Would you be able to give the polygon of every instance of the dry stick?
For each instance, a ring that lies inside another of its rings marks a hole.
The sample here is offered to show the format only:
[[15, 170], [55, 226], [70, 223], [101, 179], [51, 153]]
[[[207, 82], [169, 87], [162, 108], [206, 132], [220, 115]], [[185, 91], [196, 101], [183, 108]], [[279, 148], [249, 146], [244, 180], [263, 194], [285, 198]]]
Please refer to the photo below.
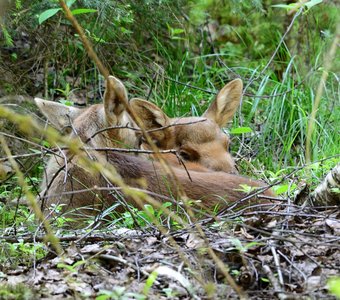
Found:
[[[244, 88], [243, 91], [242, 96], [245, 92], [253, 82], [259, 78], [266, 70], [270, 65], [274, 59], [281, 46], [282, 42], [283, 43], [286, 36], [288, 34], [292, 27], [296, 19], [301, 13], [303, 10], [303, 8], [300, 8], [300, 9], [294, 16], [291, 22], [280, 40], [280, 41], [276, 48], [271, 57], [266, 65], [258, 75], [259, 76], [251, 78]], [[242, 127], [243, 125], [243, 119], [240, 112], [243, 104], [243, 100], [241, 97], [241, 101], [239, 107], [239, 117], [240, 115], [239, 122]], [[244, 135], [242, 135], [240, 147], [237, 153], [239, 156], [242, 151], [242, 148], [244, 144]]]
[[[79, 35], [86, 50], [89, 56], [95, 63], [101, 74], [107, 79], [109, 75], [109, 72], [102, 63], [93, 49], [92, 45], [86, 37], [84, 31], [76, 19], [73, 15], [69, 8], [63, 0], [59, 0], [59, 3], [63, 10], [67, 19], [69, 20]], [[130, 107], [127, 102], [123, 101], [125, 108], [128, 113], [140, 128], [144, 137], [145, 137], [152, 150], [156, 151], [155, 156], [162, 166], [165, 172], [171, 176], [175, 181], [178, 189], [178, 193], [185, 201], [187, 198], [184, 191], [173, 171], [165, 161], [162, 156], [157, 153], [158, 149], [155, 145], [150, 136], [146, 131], [140, 119]], [[108, 84], [112, 85], [111, 83], [108, 79]]]
[[[84, 31], [76, 19], [73, 15], [69, 8], [63, 0], [60, 0], [59, 3], [63, 10], [67, 18], [71, 23], [79, 35], [87, 52], [89, 56], [95, 63], [101, 74], [107, 79], [109, 75], [109, 72], [102, 63], [93, 49], [92, 46], [86, 37]], [[123, 102], [126, 110], [129, 114], [134, 120], [140, 128], [143, 134], [147, 140], [151, 147], [156, 153], [155, 155], [161, 163], [164, 169], [167, 173], [172, 175], [178, 184], [178, 180], [172, 171], [164, 161], [164, 160], [161, 156], [157, 155], [157, 148], [154, 144], [150, 136], [146, 132], [140, 119], [130, 107], [127, 102]], [[185, 194], [182, 188], [178, 190], [179, 194], [184, 196]], [[107, 84], [111, 84], [110, 80]], [[179, 183], [177, 186], [180, 187]]]
[[285, 259], [288, 264], [298, 272], [296, 273], [299, 273], [303, 278], [304, 282], [308, 281], [307, 280], [307, 278], [306, 274], [303, 273], [286, 255], [279, 250], [277, 250], [277, 251], [283, 259]]
[[274, 259], [275, 267], [276, 265], [279, 281], [279, 282], [282, 288], [284, 287], [284, 282], [283, 277], [280, 266], [280, 261], [279, 257], [276, 252], [276, 250], [273, 244], [274, 244], [271, 240], [270, 243], [270, 248]]
[[[233, 203], [228, 207], [227, 207], [220, 211], [217, 215], [218, 216], [222, 217], [224, 213], [234, 208], [239, 204], [251, 198], [251, 197], [258, 196], [263, 192], [276, 185], [280, 184], [291, 176], [295, 173], [311, 165], [311, 163], [308, 163], [296, 168], [288, 174], [284, 176], [280, 179], [264, 187], [259, 188], [254, 192], [252, 192], [247, 196]], [[340, 154], [336, 154], [327, 158], [322, 159], [316, 162], [322, 162], [329, 159], [340, 156]]]
[[316, 115], [321, 99], [326, 81], [328, 77], [329, 71], [331, 69], [334, 57], [335, 57], [337, 47], [339, 47], [340, 35], [340, 23], [338, 23], [337, 26], [334, 39], [330, 49], [328, 53], [325, 58], [324, 68], [322, 74], [318, 87], [315, 98], [315, 100], [309, 120], [308, 125], [306, 141], [306, 151], [305, 155], [307, 164], [311, 162], [311, 138], [314, 130], [315, 120]]
[[13, 155], [9, 157], [7, 156], [3, 158], [0, 158], [0, 162], [10, 161], [9, 160], [11, 159], [9, 158], [13, 159], [17, 160], [15, 159], [27, 158], [36, 156], [40, 156], [44, 153], [40, 151], [39, 152], [33, 153], [21, 154], [17, 155]]
[[264, 265], [263, 268], [263, 270], [266, 274], [274, 289], [275, 294], [277, 294], [278, 298], [281, 300], [287, 299], [288, 297], [284, 294], [280, 288], [280, 286], [278, 282], [273, 273], [268, 265]]
[[[103, 65], [96, 54], [93, 50], [83, 31], [81, 27], [76, 20], [67, 6], [64, 1], [60, 0], [59, 2], [64, 11], [66, 16], [75, 28], [83, 42], [84, 46], [87, 51], [89, 55], [94, 61], [96, 63], [99, 70], [104, 76], [106, 79], [109, 75], [109, 73]], [[185, 194], [176, 177], [171, 169], [165, 162], [163, 158], [157, 153], [157, 148], [152, 141], [152, 140], [143, 127], [141, 122], [139, 118], [129, 106], [124, 102], [126, 110], [135, 121], [141, 129], [143, 134], [147, 140], [150, 145], [152, 150], [156, 152], [155, 156], [160, 162], [167, 173], [172, 175], [177, 184], [179, 194], [185, 201], [186, 197]], [[241, 289], [237, 286], [235, 282], [228, 273], [228, 272], [223, 272], [227, 280], [231, 286], [240, 297], [240, 298], [244, 299], [245, 297]], [[213, 260], [225, 271], [226, 269], [221, 262], [214, 253], [211, 253]], [[179, 247], [177, 243], [173, 241], [176, 249], [179, 253], [181, 252]], [[162, 233], [162, 227], [159, 227]], [[111, 84], [109, 80], [109, 84]], [[148, 199], [149, 201], [152, 199]]]
[[[0, 132], [0, 136], [1, 135], [11, 138], [9, 139], [15, 139], [23, 142], [37, 147], [38, 148], [45, 150], [45, 151], [54, 155], [57, 155], [54, 151], [41, 145], [34, 142], [30, 141], [26, 139], [21, 138], [14, 135], [9, 134], [4, 132]], [[1, 158], [0, 161], [3, 160], [5, 160], [5, 158]]]
[[[244, 300], [249, 298], [242, 288], [238, 285], [237, 285], [235, 281], [229, 273], [229, 269], [223, 262], [216, 254], [214, 250], [209, 246], [207, 249], [209, 254], [217, 265], [220, 270], [233, 290], [238, 294], [239, 298], [239, 299]], [[206, 236], [201, 227], [196, 224], [196, 227], [202, 237], [207, 245], [209, 245], [209, 242]]]
[[[143, 269], [138, 268], [138, 266], [136, 266], [125, 259], [115, 256], [107, 254], [100, 254], [95, 256], [96, 257], [98, 257], [102, 259], [103, 259], [120, 263], [129, 267], [139, 273], [140, 272], [146, 277], [148, 278], [150, 275], [150, 273], [149, 273]], [[155, 280], [154, 284], [159, 285], [160, 285], [160, 282], [157, 280]], [[92, 258], [92, 256], [90, 256], [87, 258]], [[85, 254], [85, 257], [88, 257], [86, 256]]]
[[[89, 55], [94, 61], [96, 63], [99, 70], [104, 76], [106, 78], [108, 78], [109, 74], [108, 70], [104, 66], [99, 59], [85, 35], [83, 30], [64, 1], [60, 0], [59, 2], [64, 11], [66, 16], [73, 26], [78, 33]], [[125, 108], [128, 113], [141, 129], [142, 132], [147, 141], [150, 145], [152, 150], [156, 152], [155, 156], [160, 162], [166, 172], [172, 176], [175, 181], [178, 188], [178, 192], [185, 202], [186, 198], [185, 193], [173, 171], [164, 160], [157, 152], [157, 148], [153, 142], [150, 136], [143, 127], [143, 125], [140, 119], [130, 107], [128, 103], [124, 102]], [[240, 298], [244, 299], [246, 298], [240, 287], [238, 287], [233, 279], [228, 273], [229, 272], [224, 272], [227, 280], [231, 286], [240, 297]], [[212, 257], [215, 262], [220, 266], [224, 264], [217, 258], [217, 256], [212, 252]], [[180, 249], [177, 243], [173, 240], [176, 250], [181, 253]], [[140, 203], [140, 199], [136, 199], [138, 204]], [[160, 232], [164, 231], [162, 227], [158, 228], [162, 231]], [[121, 181], [122, 187], [126, 187]], [[152, 199], [144, 199], [153, 202]], [[224, 266], [222, 269], [223, 270], [227, 269]], [[108, 80], [109, 84], [112, 83]], [[187, 208], [190, 210], [190, 207]]]
[[271, 64], [280, 48], [282, 43], [283, 43], [286, 36], [290, 31], [293, 26], [294, 23], [297, 18], [302, 12], [304, 8], [302, 6], [295, 14], [291, 22], [287, 28], [274, 52], [266, 65], [262, 70], [257, 77], [250, 80], [247, 85], [244, 89], [244, 91], [251, 85], [253, 81], [257, 80], [266, 70]]

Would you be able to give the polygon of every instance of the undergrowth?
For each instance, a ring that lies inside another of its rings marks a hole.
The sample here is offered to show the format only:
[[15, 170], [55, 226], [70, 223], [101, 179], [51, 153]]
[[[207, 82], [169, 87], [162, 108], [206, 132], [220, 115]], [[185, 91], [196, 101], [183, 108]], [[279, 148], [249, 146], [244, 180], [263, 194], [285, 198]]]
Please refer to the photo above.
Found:
[[[287, 178], [276, 187], [277, 193], [290, 197], [306, 183], [312, 191], [330, 169], [340, 162], [340, 97], [339, 77], [335, 70], [331, 71], [325, 86], [312, 137], [312, 164], [307, 164], [305, 160], [305, 150], [307, 126], [315, 99], [315, 91], [322, 71], [323, 57], [331, 39], [336, 18], [335, 9], [332, 4], [328, 17], [329, 27], [324, 28], [324, 19], [312, 25], [324, 29], [322, 38], [315, 38], [315, 33], [308, 28], [308, 41], [296, 27], [290, 38], [281, 48], [271, 65], [264, 69], [282, 36], [281, 24], [274, 23], [272, 11], [265, 24], [251, 27], [263, 15], [260, 6], [247, 22], [230, 16], [233, 12], [226, 10], [222, 13], [208, 1], [207, 14], [195, 21], [202, 26], [195, 27], [181, 18], [171, 20], [172, 12], [178, 13], [178, 0], [165, 19], [146, 34], [144, 28], [151, 28], [150, 23], [140, 25], [144, 13], [153, 14], [146, 3], [140, 7], [123, 1], [115, 8], [100, 2], [81, 1], [83, 5], [98, 9], [98, 19], [87, 16], [82, 19], [89, 36], [105, 63], [111, 66], [111, 72], [125, 80], [131, 96], [146, 98], [159, 106], [171, 117], [192, 115], [201, 116], [220, 88], [233, 78], [240, 77], [246, 87], [241, 108], [226, 130], [230, 132], [240, 129], [240, 134], [231, 134], [232, 141], [231, 152], [236, 159], [242, 174], [272, 182], [278, 181], [290, 174]], [[45, 92], [50, 98], [72, 100], [68, 99], [74, 91], [84, 91], [87, 103], [100, 102], [103, 89], [103, 79], [86, 57], [83, 47], [69, 31], [56, 31], [52, 30], [56, 43], [47, 46], [50, 66], [47, 76], [48, 90], [44, 91], [41, 75], [43, 71], [43, 62], [40, 57], [36, 59], [36, 82], [25, 75], [22, 87], [12, 86], [7, 82], [3, 90], [9, 93], [19, 91], [34, 95]], [[25, 206], [9, 206], [8, 202], [21, 196], [21, 188], [14, 177], [7, 181], [1, 181], [0, 196], [4, 203], [0, 203], [0, 234], [31, 232], [38, 230], [33, 215]], [[117, 213], [114, 206], [102, 214], [105, 228], [145, 228], [152, 225], [155, 219], [164, 226], [173, 229], [181, 228], [180, 224], [170, 218], [163, 210], [147, 205], [144, 210], [133, 209], [129, 212]], [[18, 243], [4, 243], [0, 253], [0, 259], [8, 258], [17, 263], [31, 261], [33, 257], [40, 258], [45, 254], [42, 244], [31, 244], [18, 241]], [[2, 58], [0, 67], [7, 70], [11, 67], [19, 68], [20, 50], [10, 48], [11, 34], [15, 42], [21, 39], [13, 29], [24, 32], [24, 23], [33, 16], [17, 15], [16, 21], [6, 23], [10, 30], [6, 30], [7, 44], [6, 49], [11, 64], [5, 66], [6, 56]], [[43, 39], [50, 28], [68, 27], [60, 16], [50, 20], [43, 25], [27, 28]], [[215, 40], [208, 34], [204, 24], [223, 19], [234, 21], [225, 26], [225, 32], [216, 32]], [[40, 183], [35, 173], [26, 173], [26, 181], [35, 196]], [[295, 37], [299, 37], [298, 45], [304, 52], [313, 50], [310, 56], [299, 57], [295, 45], [293, 54], [288, 50]], [[252, 7], [247, 0], [247, 5], [237, 7], [241, 17], [247, 16]], [[60, 230], [71, 218], [59, 218], [53, 225], [55, 230]], [[34, 0], [34, 7], [36, 14], [54, 6], [41, 4]], [[313, 17], [313, 11], [303, 16], [300, 27]], [[272, 29], [272, 23], [275, 29], [274, 42], [264, 34]], [[320, 17], [325, 8], [316, 7], [314, 18]], [[45, 43], [37, 43], [39, 53], [45, 53]], [[164, 203], [164, 208], [168, 208], [180, 214], [170, 203]], [[113, 30], [102, 31], [105, 20]], [[172, 4], [166, 0], [162, 6], [159, 1], [161, 9]], [[191, 8], [191, 15], [199, 14], [196, 9]], [[280, 12], [280, 21], [288, 17]], [[86, 221], [91, 225], [95, 220], [90, 218]], [[257, 41], [256, 34], [262, 34]]]

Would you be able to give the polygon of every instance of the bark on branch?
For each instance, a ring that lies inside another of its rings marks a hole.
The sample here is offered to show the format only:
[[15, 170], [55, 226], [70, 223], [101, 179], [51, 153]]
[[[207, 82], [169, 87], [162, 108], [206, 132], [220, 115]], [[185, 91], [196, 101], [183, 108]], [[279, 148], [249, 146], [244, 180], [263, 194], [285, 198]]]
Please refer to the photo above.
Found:
[[323, 181], [310, 196], [310, 199], [313, 205], [317, 206], [322, 205], [320, 206], [336, 205], [340, 206], [340, 164], [336, 165], [327, 175]]

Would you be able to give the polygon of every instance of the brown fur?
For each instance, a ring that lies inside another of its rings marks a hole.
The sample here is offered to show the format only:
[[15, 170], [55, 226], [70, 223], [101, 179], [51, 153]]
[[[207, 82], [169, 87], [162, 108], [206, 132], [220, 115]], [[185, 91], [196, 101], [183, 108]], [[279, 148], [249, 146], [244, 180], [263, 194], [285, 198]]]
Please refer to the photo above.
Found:
[[[94, 147], [136, 147], [140, 141], [135, 131], [124, 129], [113, 129], [101, 133], [92, 138], [94, 133], [108, 126], [134, 124], [121, 106], [122, 101], [127, 101], [127, 95], [123, 84], [117, 78], [109, 77], [111, 84], [107, 85], [104, 97], [104, 105], [95, 105], [87, 109], [82, 110], [68, 107], [45, 100], [36, 99], [37, 105], [52, 123], [59, 128], [71, 125], [73, 137], [78, 137], [83, 141]], [[66, 150], [64, 154], [66, 160], [59, 157], [52, 157], [47, 167], [43, 195], [45, 209], [53, 205], [64, 204], [64, 211], [73, 208], [85, 210], [87, 206], [92, 214], [95, 208], [100, 210], [116, 202], [119, 197], [116, 191], [112, 194], [107, 191], [95, 189], [99, 187], [108, 187], [112, 188], [114, 184], [100, 173], [93, 173], [79, 162], [79, 156], [72, 157]], [[242, 198], [246, 195], [239, 191], [241, 184], [257, 187], [263, 187], [264, 183], [247, 178], [222, 172], [198, 172], [206, 169], [197, 165], [198, 170], [189, 170], [190, 178], [185, 170], [174, 166], [173, 171], [178, 180], [182, 185], [187, 196], [193, 200], [200, 200], [204, 206], [211, 208], [217, 205], [225, 207], [227, 203], [232, 203]], [[112, 152], [104, 154], [94, 151], [88, 153], [97, 160], [104, 161], [107, 166], [116, 168], [119, 178], [132, 187], [144, 187], [149, 191], [164, 196], [177, 198], [179, 196], [176, 181], [165, 173], [158, 162], [154, 162], [138, 157]], [[218, 128], [217, 121], [226, 122], [222, 117], [218, 117], [215, 123], [209, 119], [205, 122], [195, 124], [193, 133], [196, 143], [209, 144], [214, 144], [214, 137], [218, 136], [225, 149], [227, 142], [226, 138]], [[170, 136], [178, 141], [190, 139], [191, 135], [185, 130], [176, 131], [175, 127], [175, 133]], [[162, 123], [166, 122], [162, 119], [164, 114], [160, 113], [154, 120], [148, 118], [149, 122]], [[216, 128], [213, 136], [209, 133], [211, 128]], [[271, 191], [266, 191], [265, 195], [272, 195]], [[132, 198], [126, 199], [135, 205]], [[141, 183], [145, 181], [146, 187]], [[147, 115], [139, 115], [144, 118]], [[178, 126], [182, 128], [187, 126]]]
[[[88, 214], [93, 214], [97, 210], [101, 210], [117, 202], [117, 197], [114, 191], [111, 195], [107, 190], [101, 191], [95, 189], [101, 187], [114, 187], [111, 183], [106, 180], [99, 174], [94, 175], [88, 170], [75, 162], [69, 168], [66, 184], [64, 182], [64, 173], [57, 177], [50, 189], [45, 203], [45, 207], [49, 207], [53, 204], [61, 204], [65, 205], [64, 210], [77, 209], [81, 208], [81, 212], [88, 210]], [[237, 175], [220, 172], [205, 172], [189, 171], [190, 178], [184, 170], [177, 168], [172, 168], [189, 199], [195, 200], [196, 205], [211, 209], [216, 207], [223, 208], [247, 196], [242, 190], [241, 184], [253, 187], [264, 187], [265, 183]], [[140, 188], [144, 188], [153, 193], [178, 199], [178, 191], [177, 186], [174, 180], [163, 172], [159, 163], [148, 161], [143, 158], [111, 152], [107, 156], [107, 162], [110, 166], [114, 166], [125, 183], [132, 187]], [[255, 197], [240, 204], [242, 206], [251, 203], [262, 202]], [[272, 191], [268, 190], [262, 193], [268, 196], [273, 196]], [[127, 199], [132, 205], [137, 205], [132, 198]], [[155, 198], [161, 201], [165, 200], [161, 197]], [[85, 189], [94, 189], [94, 191], [89, 191]], [[69, 194], [63, 195], [64, 192]]]
[[[72, 137], [77, 137], [88, 146], [95, 148], [105, 147], [134, 148], [138, 148], [140, 139], [135, 132], [129, 129], [113, 129], [107, 130], [95, 135], [99, 131], [107, 127], [122, 126], [129, 126], [136, 127], [130, 117], [125, 111], [122, 102], [128, 102], [127, 93], [123, 84], [116, 77], [109, 76], [110, 85], [107, 81], [104, 97], [104, 103], [95, 105], [85, 109], [81, 109], [46, 100], [36, 98], [34, 99], [38, 107], [47, 118], [57, 129], [62, 130], [68, 127]], [[54, 178], [59, 169], [64, 167], [65, 163], [64, 159], [56, 156], [50, 159], [47, 166], [42, 186], [42, 194], [45, 194], [47, 188], [52, 189], [61, 189], [62, 184], [53, 182], [51, 187], [51, 179]], [[72, 172], [76, 159], [75, 157], [69, 166], [67, 165], [68, 171]], [[57, 175], [63, 178], [64, 175]], [[47, 191], [52, 194], [54, 191]]]
[[[220, 129], [230, 121], [235, 113], [242, 97], [242, 89], [243, 85], [241, 79], [236, 79], [226, 85], [218, 94], [216, 98], [204, 114], [200, 117], [169, 118], [158, 107], [151, 103], [141, 99], [132, 99], [130, 103], [132, 107], [142, 118], [144, 125], [147, 130], [153, 130], [158, 128], [167, 127], [158, 131], [153, 131], [150, 133], [157, 146], [161, 149], [176, 149], [188, 169], [193, 169], [199, 171], [206, 171], [211, 170], [232, 173], [238, 173], [235, 164], [234, 160], [228, 150], [230, 142], [228, 136]], [[174, 165], [178, 165], [178, 160], [172, 155], [166, 155], [166, 160]]]

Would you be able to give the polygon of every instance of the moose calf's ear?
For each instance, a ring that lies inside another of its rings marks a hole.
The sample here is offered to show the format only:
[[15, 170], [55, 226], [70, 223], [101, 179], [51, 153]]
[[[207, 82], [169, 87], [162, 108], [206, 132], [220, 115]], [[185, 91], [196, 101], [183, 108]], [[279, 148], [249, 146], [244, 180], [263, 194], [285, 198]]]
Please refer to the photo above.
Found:
[[160, 108], [153, 104], [145, 100], [137, 98], [132, 98], [129, 103], [131, 107], [139, 117], [141, 120], [146, 130], [154, 129], [167, 126], [170, 124], [170, 120], [168, 117]]
[[221, 128], [225, 126], [227, 122], [231, 120], [235, 113], [240, 103], [242, 96], [243, 83], [241, 79], [235, 79], [224, 86], [207, 110], [203, 115], [203, 116], [216, 122]]
[[54, 126], [59, 130], [63, 130], [65, 127], [70, 126], [73, 121], [81, 114], [83, 110], [79, 108], [68, 106], [57, 102], [45, 100], [40, 98], [34, 98], [35, 103], [43, 114], [53, 126]]
[[[144, 130], [158, 129], [170, 125], [171, 121], [167, 115], [157, 106], [145, 100], [134, 98], [129, 101], [132, 110], [137, 114], [137, 115], [142, 123], [141, 125], [144, 126]], [[164, 149], [168, 149], [169, 145], [172, 145], [174, 138], [174, 127], [169, 127], [158, 131], [151, 132], [149, 133], [151, 137], [155, 142], [158, 147]]]
[[104, 105], [105, 113], [108, 124], [112, 124], [117, 125], [116, 122], [117, 121], [116, 117], [120, 115], [124, 111], [126, 106], [128, 102], [128, 98], [126, 89], [124, 85], [120, 80], [113, 76], [108, 76], [106, 83], [106, 89], [104, 95]]

